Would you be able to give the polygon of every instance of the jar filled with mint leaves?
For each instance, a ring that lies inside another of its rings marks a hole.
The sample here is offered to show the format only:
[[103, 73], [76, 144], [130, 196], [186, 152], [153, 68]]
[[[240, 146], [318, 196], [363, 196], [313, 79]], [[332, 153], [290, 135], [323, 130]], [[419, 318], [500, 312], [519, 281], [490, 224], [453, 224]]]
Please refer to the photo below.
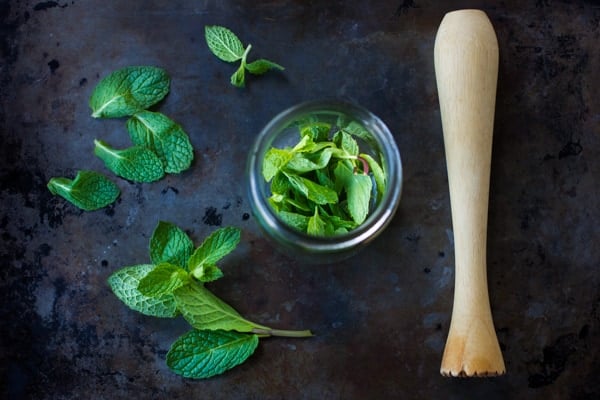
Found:
[[248, 160], [249, 196], [254, 217], [264, 232], [284, 253], [309, 263], [325, 263], [341, 261], [366, 246], [388, 226], [398, 207], [402, 188], [402, 168], [400, 155], [393, 137], [386, 125], [367, 109], [351, 103], [334, 100], [305, 102], [283, 111], [270, 121], [260, 133], [250, 151]]

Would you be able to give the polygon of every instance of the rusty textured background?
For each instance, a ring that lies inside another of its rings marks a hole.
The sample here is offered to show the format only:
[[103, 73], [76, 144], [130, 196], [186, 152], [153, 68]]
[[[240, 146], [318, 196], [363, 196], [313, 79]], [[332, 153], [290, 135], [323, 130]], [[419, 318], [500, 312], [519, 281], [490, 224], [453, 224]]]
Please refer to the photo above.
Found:
[[[587, 399], [600, 397], [599, 182], [600, 3], [596, 1], [277, 1], [127, 1], [0, 1], [0, 198], [2, 203], [0, 289], [0, 397], [10, 399], [222, 398], [227, 399]], [[328, 96], [346, 97], [368, 108], [390, 125], [404, 160], [405, 184], [401, 206], [389, 229], [367, 249], [347, 262], [322, 266], [308, 266], [277, 253], [263, 237], [250, 214], [244, 187], [245, 153], [256, 134], [275, 113], [298, 102]], [[447, 180], [433, 66], [435, 32], [445, 12], [467, 6], [486, 10], [497, 32], [501, 55], [493, 156], [488, 246], [489, 284], [494, 317], [508, 372], [504, 378], [467, 380], [441, 378], [439, 368], [450, 317], [453, 292], [453, 249]], [[268, 338], [246, 364], [208, 381], [185, 380], [169, 372], [164, 359], [171, 342], [189, 328], [184, 321], [147, 318], [126, 309], [110, 292], [105, 279], [119, 267], [148, 261], [147, 241], [159, 218], [179, 224], [198, 242], [218, 226], [234, 225], [243, 229], [243, 243], [223, 264], [226, 276], [210, 288], [250, 319], [282, 328], [310, 328], [317, 336], [307, 340]], [[189, 132], [197, 156], [190, 171], [150, 184], [134, 184], [114, 178], [123, 191], [116, 205], [96, 212], [82, 212], [46, 191], [46, 183], [52, 176], [71, 176], [82, 167], [110, 174], [93, 154], [94, 137], [118, 146], [129, 145], [123, 120], [93, 120], [86, 102], [100, 77], [127, 65], [155, 65], [165, 68], [173, 78], [170, 94], [156, 109], [172, 117]], [[284, 65], [286, 70], [250, 80], [243, 91], [227, 83], [235, 67], [213, 58], [204, 42], [203, 27], [209, 23], [228, 26], [253, 47], [251, 57], [267, 57]]]

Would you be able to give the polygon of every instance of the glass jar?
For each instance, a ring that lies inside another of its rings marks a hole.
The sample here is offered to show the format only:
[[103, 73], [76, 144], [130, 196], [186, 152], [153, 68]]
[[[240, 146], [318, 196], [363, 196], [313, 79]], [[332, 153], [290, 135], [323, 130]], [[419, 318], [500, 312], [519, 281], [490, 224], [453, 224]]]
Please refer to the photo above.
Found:
[[[368, 244], [386, 228], [394, 215], [399, 203], [402, 187], [402, 168], [400, 155], [393, 137], [386, 125], [377, 117], [367, 110], [357, 105], [337, 100], [325, 100], [302, 103], [292, 107], [275, 116], [262, 130], [250, 150], [247, 164], [249, 199], [253, 214], [265, 234], [282, 252], [303, 262], [316, 263], [327, 263], [340, 261], [351, 256]], [[262, 169], [265, 155], [271, 147], [294, 147], [299, 141], [299, 123], [307, 120], [314, 122], [322, 122], [334, 126], [354, 124], [363, 128], [363, 134], [358, 140], [361, 153], [367, 153], [376, 160], [384, 171], [387, 183], [378, 203], [359, 226], [345, 233], [329, 236], [312, 236], [302, 232], [284, 223], [269, 202], [270, 193], [270, 185], [263, 176]]]

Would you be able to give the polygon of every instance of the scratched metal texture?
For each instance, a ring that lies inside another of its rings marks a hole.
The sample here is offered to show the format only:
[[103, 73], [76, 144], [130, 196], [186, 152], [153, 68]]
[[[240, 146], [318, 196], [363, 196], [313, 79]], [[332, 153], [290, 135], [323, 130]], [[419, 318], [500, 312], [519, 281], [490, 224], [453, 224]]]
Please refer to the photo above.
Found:
[[[600, 4], [595, 1], [274, 1], [4, 1], [0, 3], [0, 199], [3, 207], [0, 217], [0, 397], [8, 399], [160, 399], [169, 398], [260, 399], [584, 399], [600, 397], [599, 182]], [[263, 236], [250, 212], [245, 189], [245, 159], [257, 132], [278, 112], [298, 102], [332, 96], [348, 99], [368, 108], [389, 125], [403, 157], [405, 177], [401, 206], [389, 228], [365, 250], [344, 263], [309, 266], [276, 251]], [[484, 9], [494, 25], [501, 50], [491, 179], [488, 245], [488, 273], [491, 305], [508, 375], [493, 379], [447, 379], [438, 373], [450, 320], [454, 282], [452, 230], [442, 134], [433, 65], [433, 46], [437, 28], [445, 12], [467, 7]], [[164, 361], [171, 342], [190, 328], [183, 319], [163, 320], [141, 316], [121, 305], [105, 283], [108, 276], [122, 266], [148, 262], [148, 240], [158, 220], [172, 221], [187, 231], [196, 243], [220, 226], [237, 226], [243, 230], [241, 246], [221, 263], [226, 276], [209, 287], [249, 319], [278, 328], [311, 329], [317, 335], [309, 339], [266, 338], [246, 364], [206, 381], [186, 380], [170, 372]], [[129, 144], [124, 121], [91, 119], [88, 99], [98, 81], [113, 70], [130, 65], [153, 65], [165, 68], [173, 79], [169, 96], [153, 109], [172, 117], [189, 133], [196, 157], [190, 170], [150, 184], [135, 184], [113, 177], [92, 153], [95, 137], [122, 148]], [[203, 39], [204, 25], [226, 25], [254, 47], [249, 58], [265, 57], [285, 65], [285, 71], [249, 78], [245, 90], [230, 86], [229, 77], [236, 67], [212, 57]], [[83, 212], [49, 193], [45, 185], [52, 176], [70, 176], [84, 168], [107, 173], [123, 190], [115, 205], [96, 212]]]

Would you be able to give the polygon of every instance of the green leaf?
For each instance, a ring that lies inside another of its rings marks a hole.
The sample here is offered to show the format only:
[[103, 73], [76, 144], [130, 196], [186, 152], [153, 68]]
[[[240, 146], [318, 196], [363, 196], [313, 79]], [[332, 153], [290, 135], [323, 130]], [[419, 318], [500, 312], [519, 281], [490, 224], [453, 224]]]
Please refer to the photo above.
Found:
[[309, 123], [300, 127], [300, 135], [303, 137], [308, 136], [315, 142], [320, 142], [328, 140], [331, 129], [331, 124], [323, 122], [316, 122], [312, 123]]
[[365, 219], [369, 211], [370, 200], [372, 191], [372, 180], [369, 175], [359, 174], [355, 174], [346, 163], [339, 161], [334, 171], [336, 178], [336, 184], [341, 184], [347, 195], [348, 211], [353, 220], [360, 225]]
[[205, 39], [211, 52], [220, 59], [227, 62], [234, 62], [243, 58], [244, 51], [244, 46], [237, 36], [230, 29], [220, 26], [205, 26]]
[[95, 88], [91, 96], [89, 103], [94, 118], [115, 118], [132, 115], [137, 112], [148, 108], [163, 99], [169, 91], [170, 79], [166, 72], [162, 69], [150, 66], [133, 66], [117, 70], [102, 79]]
[[295, 171], [301, 173], [322, 169], [327, 166], [331, 158], [333, 152], [331, 148], [326, 148], [316, 154], [312, 153], [308, 154], [302, 153], [295, 153], [293, 157], [286, 165], [287, 170]]
[[354, 136], [359, 138], [369, 143], [373, 143], [372, 136], [368, 130], [356, 121], [353, 121], [347, 124], [343, 129], [343, 131]]
[[174, 291], [174, 294], [178, 308], [188, 323], [193, 327], [197, 329], [204, 329], [215, 330], [219, 329], [228, 330], [234, 330], [240, 332], [249, 332], [253, 329], [259, 326], [245, 319], [235, 310], [199, 283], [192, 283], [181, 287]]
[[88, 211], [96, 210], [106, 206], [114, 202], [118, 197], [120, 193], [118, 186], [103, 175], [94, 171], [83, 170], [78, 172], [74, 180], [62, 177], [54, 177], [49, 180], [47, 186], [51, 193], [62, 197], [81, 209]]
[[281, 71], [285, 69], [284, 67], [278, 64], [268, 60], [264, 59], [259, 59], [246, 64], [246, 69], [251, 73], [255, 75], [260, 75], [272, 69], [280, 70]]
[[362, 154], [359, 156], [366, 160], [370, 168], [370, 170], [373, 175], [375, 182], [377, 190], [377, 202], [379, 202], [386, 190], [387, 184], [386, 180], [386, 176], [383, 170], [379, 164], [374, 158], [367, 154]]
[[164, 168], [162, 162], [152, 150], [142, 146], [136, 146], [121, 150], [115, 149], [111, 147], [103, 141], [95, 140], [95, 147], [94, 151], [97, 156], [104, 161], [107, 168], [122, 178], [137, 182], [152, 182], [164, 177]]
[[359, 153], [359, 148], [358, 144], [354, 138], [349, 134], [343, 131], [339, 131], [334, 135], [333, 139], [337, 146], [343, 150], [349, 155], [353, 156], [357, 156]]
[[262, 168], [262, 172], [264, 179], [268, 182], [292, 159], [295, 153], [287, 149], [281, 149], [272, 147], [268, 150], [265, 155], [263, 162]]
[[207, 237], [203, 242], [194, 252], [188, 261], [188, 269], [196, 276], [200, 272], [195, 272], [195, 269], [205, 265], [213, 265], [236, 248], [241, 238], [241, 233], [240, 229], [232, 227], [225, 227], [217, 230]]
[[127, 122], [127, 127], [130, 137], [134, 144], [146, 147], [153, 150], [163, 163], [165, 173], [179, 173], [189, 168], [193, 159], [193, 149], [188, 136], [182, 127], [166, 116], [158, 112], [144, 111], [140, 111], [132, 116]]
[[189, 282], [189, 277], [187, 271], [180, 267], [169, 263], [162, 263], [159, 264], [143, 278], [139, 281], [138, 289], [144, 296], [153, 297], [161, 296], [167, 294], [172, 294], [174, 290]]
[[311, 200], [318, 204], [337, 203], [338, 199], [337, 193], [333, 190], [327, 187], [318, 184], [308, 179], [301, 176], [286, 173], [287, 176], [292, 186], [310, 200]]
[[232, 75], [230, 79], [231, 84], [236, 87], [241, 88], [245, 87], [245, 73], [244, 64], [242, 63], [236, 71]]
[[203, 379], [218, 375], [242, 363], [253, 354], [259, 343], [258, 335], [252, 334], [245, 334], [236, 332], [200, 330], [192, 330], [183, 335], [174, 342], [166, 356], [167, 366], [177, 374], [187, 378]]
[[107, 281], [113, 292], [122, 302], [130, 308], [143, 314], [156, 317], [167, 318], [175, 317], [178, 313], [175, 300], [172, 294], [166, 294], [155, 297], [149, 297], [142, 294], [138, 289], [139, 282], [151, 271], [155, 268], [154, 265], [142, 264], [123, 268], [115, 272], [109, 277]]
[[194, 277], [198, 279], [201, 282], [209, 282], [217, 280], [224, 276], [224, 275], [221, 269], [215, 265], [207, 264], [202, 264], [195, 268], [193, 272]]
[[292, 187], [284, 173], [276, 173], [271, 182], [271, 192], [274, 194], [284, 194], [288, 192]]
[[187, 267], [187, 262], [194, 249], [193, 242], [184, 231], [172, 223], [163, 221], [159, 221], [151, 237], [149, 246], [151, 259], [154, 264], [169, 263], [185, 268]]
[[310, 217], [300, 214], [292, 212], [284, 211], [280, 211], [277, 216], [286, 224], [302, 232], [306, 232], [307, 230]]
[[317, 236], [326, 236], [326, 223], [320, 218], [317, 207], [315, 207], [314, 215], [309, 219], [306, 232], [310, 235]]

